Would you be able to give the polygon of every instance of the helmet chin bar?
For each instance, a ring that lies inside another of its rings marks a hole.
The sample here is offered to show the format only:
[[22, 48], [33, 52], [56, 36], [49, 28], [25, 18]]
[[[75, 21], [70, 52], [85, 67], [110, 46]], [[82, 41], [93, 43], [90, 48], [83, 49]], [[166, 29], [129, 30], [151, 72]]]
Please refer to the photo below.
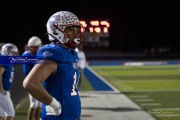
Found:
[[79, 44], [81, 40], [78, 36], [77, 38], [74, 38], [74, 42], [78, 44]]
[[53, 38], [54, 38], [53, 42], [54, 41], [58, 43], [60, 43], [60, 41], [55, 37], [51, 34], [50, 33], [46, 33], [44, 34], [49, 35]]
[[79, 43], [80, 45], [81, 38], [80, 37], [76, 37], [71, 39], [70, 38], [66, 38], [68, 39], [68, 41], [67, 43], [64, 44], [71, 48], [77, 48], [78, 46]]
[[70, 38], [67, 43], [64, 44], [71, 48], [77, 48], [77, 47], [81, 40], [79, 37], [75, 38], [74, 38], [70, 40]]

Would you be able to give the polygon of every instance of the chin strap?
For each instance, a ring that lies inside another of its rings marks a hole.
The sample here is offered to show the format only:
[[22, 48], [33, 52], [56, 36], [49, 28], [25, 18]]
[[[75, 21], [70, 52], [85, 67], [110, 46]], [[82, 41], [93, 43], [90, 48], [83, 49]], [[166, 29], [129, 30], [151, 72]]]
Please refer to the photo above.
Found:
[[65, 43], [65, 45], [71, 48], [75, 49], [78, 45], [75, 43]]
[[55, 39], [53, 41], [57, 43], [61, 44], [58, 39], [51, 34], [49, 33], [45, 33], [45, 35], [49, 35]]

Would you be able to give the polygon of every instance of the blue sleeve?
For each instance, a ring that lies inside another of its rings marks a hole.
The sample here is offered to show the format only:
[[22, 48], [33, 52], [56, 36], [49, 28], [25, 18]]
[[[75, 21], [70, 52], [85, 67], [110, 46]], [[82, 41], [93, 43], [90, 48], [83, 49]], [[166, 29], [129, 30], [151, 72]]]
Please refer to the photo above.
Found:
[[[23, 67], [23, 71], [25, 76], [28, 75], [29, 71], [30, 72], [34, 65], [32, 64], [23, 64], [22, 67]], [[20, 56], [28, 56], [30, 55], [26, 52], [25, 52]]]
[[42, 48], [38, 51], [37, 56], [37, 58], [44, 60], [50, 60], [56, 62], [61, 62], [62, 59], [63, 61], [63, 57], [61, 53], [60, 51], [59, 53], [59, 50], [55, 48], [49, 48], [43, 47], [45, 48]]
[[24, 75], [29, 75], [27, 74], [31, 71], [32, 67], [31, 68], [30, 64], [23, 64], [23, 69]]

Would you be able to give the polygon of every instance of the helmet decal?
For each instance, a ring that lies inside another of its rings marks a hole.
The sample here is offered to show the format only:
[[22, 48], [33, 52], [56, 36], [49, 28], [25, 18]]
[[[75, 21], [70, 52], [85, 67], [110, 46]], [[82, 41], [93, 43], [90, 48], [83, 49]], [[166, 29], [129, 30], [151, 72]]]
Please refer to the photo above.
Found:
[[13, 49], [13, 46], [8, 46], [6, 47], [7, 51], [7, 55], [8, 53], [10, 55]]
[[56, 32], [57, 27], [60, 20], [60, 16], [58, 14], [57, 16], [53, 16], [49, 21], [50, 23], [50, 27], [53, 32]]

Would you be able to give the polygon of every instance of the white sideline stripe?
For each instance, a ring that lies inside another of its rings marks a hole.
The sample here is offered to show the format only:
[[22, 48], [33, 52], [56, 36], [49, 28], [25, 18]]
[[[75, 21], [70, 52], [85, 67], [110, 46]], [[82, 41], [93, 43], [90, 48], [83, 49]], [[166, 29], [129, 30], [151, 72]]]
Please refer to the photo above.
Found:
[[176, 91], [180, 91], [180, 89], [173, 89], [169, 90], [165, 89], [160, 89], [158, 90], [136, 90], [130, 91], [132, 90], [126, 90], [126, 92], [161, 92], [168, 91], [166, 92], [171, 91], [169, 92], [173, 91], [171, 92]]
[[130, 98], [148, 98], [148, 95], [132, 95], [134, 96], [130, 96]]
[[143, 62], [127, 62], [123, 65], [126, 66], [143, 66]]
[[89, 70], [94, 74], [100, 79], [104, 82], [110, 87], [115, 91], [113, 92], [115, 92], [119, 93], [120, 91], [113, 86], [102, 77], [99, 75], [88, 66], [86, 66], [88, 70]]
[[150, 62], [127, 62], [123, 65], [128, 66], [138, 66], [151, 65], [166, 65], [167, 63], [167, 61], [150, 61], [152, 62], [148, 61]]
[[145, 106], [160, 106], [162, 104], [160, 103], [143, 103], [140, 105]]
[[154, 110], [180, 110], [180, 108], [154, 108], [156, 109], [151, 109]]
[[27, 98], [25, 97], [26, 98], [22, 99], [20, 103], [16, 105], [15, 110], [19, 108], [20, 107], [23, 100]]
[[155, 116], [160, 117], [175, 117], [180, 116], [180, 114], [158, 114]]
[[21, 104], [21, 101], [15, 108], [15, 110], [19, 108]]
[[151, 102], [155, 100], [153, 99], [137, 99], [134, 101], [145, 102]]

